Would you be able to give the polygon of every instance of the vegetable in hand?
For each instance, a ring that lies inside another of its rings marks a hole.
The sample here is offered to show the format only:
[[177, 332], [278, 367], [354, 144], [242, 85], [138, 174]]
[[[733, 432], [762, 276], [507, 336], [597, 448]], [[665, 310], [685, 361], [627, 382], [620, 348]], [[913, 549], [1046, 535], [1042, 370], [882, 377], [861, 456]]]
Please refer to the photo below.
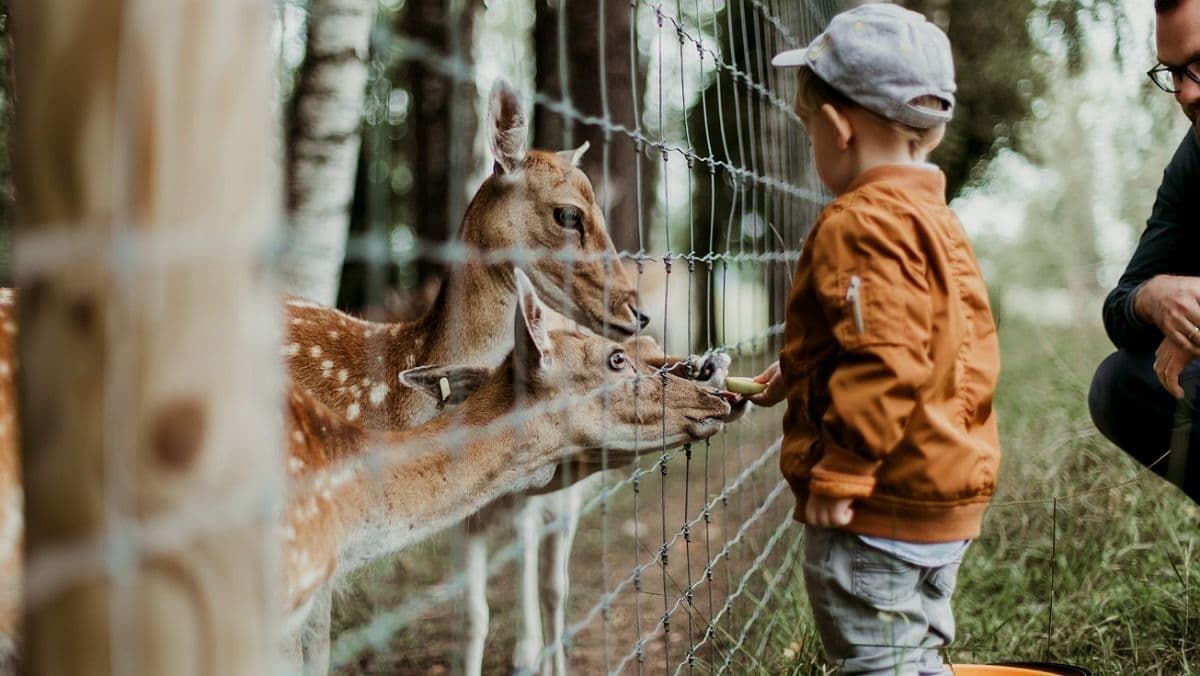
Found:
[[725, 379], [724, 386], [726, 390], [743, 395], [753, 395], [758, 394], [766, 390], [767, 386], [766, 384], [758, 382], [751, 378], [743, 377], [730, 376]]

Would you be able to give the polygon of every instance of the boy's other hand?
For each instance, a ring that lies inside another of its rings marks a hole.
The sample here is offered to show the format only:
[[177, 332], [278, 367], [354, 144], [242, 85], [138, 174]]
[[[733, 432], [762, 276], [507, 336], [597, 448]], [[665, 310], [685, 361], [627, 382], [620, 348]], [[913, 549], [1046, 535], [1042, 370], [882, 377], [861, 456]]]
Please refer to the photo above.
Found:
[[805, 508], [805, 523], [809, 525], [824, 528], [839, 528], [849, 525], [853, 517], [852, 499], [847, 498], [843, 499], [830, 498], [810, 493]]
[[761, 393], [747, 397], [749, 401], [759, 406], [773, 406], [781, 401], [785, 395], [783, 382], [778, 361], [776, 361], [761, 373], [753, 378], [755, 382], [764, 384], [768, 387]]

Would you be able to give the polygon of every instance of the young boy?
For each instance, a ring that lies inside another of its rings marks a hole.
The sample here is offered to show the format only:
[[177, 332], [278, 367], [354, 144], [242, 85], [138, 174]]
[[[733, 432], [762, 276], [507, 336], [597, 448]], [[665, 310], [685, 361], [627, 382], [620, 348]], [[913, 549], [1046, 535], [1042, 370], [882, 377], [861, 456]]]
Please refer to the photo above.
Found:
[[956, 632], [950, 603], [959, 564], [970, 539], [978, 535], [983, 513], [994, 491], [1000, 455], [992, 402], [999, 366], [998, 343], [984, 282], [963, 228], [945, 202], [945, 176], [925, 159], [940, 141], [954, 104], [954, 74], [948, 38], [920, 15], [893, 5], [871, 4], [842, 13], [806, 48], [780, 53], [772, 63], [800, 69], [795, 108], [809, 134], [819, 179], [836, 195], [808, 234], [789, 299], [781, 360], [755, 378], [769, 387], [751, 401], [768, 406], [788, 398], [780, 465], [797, 498], [796, 518], [806, 523], [805, 582], [826, 655], [846, 674], [949, 674], [938, 652]]

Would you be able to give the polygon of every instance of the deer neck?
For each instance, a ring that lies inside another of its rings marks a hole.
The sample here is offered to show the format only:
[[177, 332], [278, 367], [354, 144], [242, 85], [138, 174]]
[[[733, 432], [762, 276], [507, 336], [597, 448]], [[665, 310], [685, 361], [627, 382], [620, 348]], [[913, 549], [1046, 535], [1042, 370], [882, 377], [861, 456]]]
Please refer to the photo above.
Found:
[[515, 310], [512, 273], [504, 266], [491, 266], [469, 264], [462, 267], [459, 273], [448, 276], [436, 301], [423, 321], [431, 336], [430, 347], [425, 364], [449, 363], [470, 364], [490, 367], [499, 364], [511, 349], [511, 318]]
[[[366, 461], [353, 464], [353, 477], [343, 483], [334, 499], [338, 510], [338, 527], [342, 534], [338, 555], [337, 574], [348, 572], [380, 556], [400, 551], [462, 520], [507, 493], [528, 489], [549, 479], [554, 469], [549, 463], [531, 464], [524, 459], [546, 457], [565, 447], [567, 440], [539, 428], [536, 433], [525, 425], [514, 428], [470, 425], [470, 416], [457, 416], [452, 413], [427, 424], [413, 434], [404, 434], [402, 454], [410, 453], [414, 443], [422, 450], [421, 457], [389, 465], [386, 459], [397, 440], [384, 437], [368, 437], [365, 447], [383, 453], [385, 469], [379, 463]], [[447, 442], [446, 433], [458, 435], [462, 443]]]

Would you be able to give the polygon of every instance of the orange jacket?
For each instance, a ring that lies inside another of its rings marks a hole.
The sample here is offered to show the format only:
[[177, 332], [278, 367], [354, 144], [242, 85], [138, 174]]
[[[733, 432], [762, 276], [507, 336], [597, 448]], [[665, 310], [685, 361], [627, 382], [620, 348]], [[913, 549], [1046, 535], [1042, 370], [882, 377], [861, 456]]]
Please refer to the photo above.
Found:
[[809, 491], [833, 498], [855, 498], [855, 516], [846, 531], [917, 542], [939, 542], [976, 537], [995, 486], [1001, 456], [992, 402], [999, 369], [999, 349], [985, 284], [964, 230], [944, 199], [945, 176], [933, 166], [895, 165], [870, 169], [825, 209], [807, 237], [789, 299], [780, 364], [788, 399], [780, 466], [798, 499], [796, 518], [801, 521]]

